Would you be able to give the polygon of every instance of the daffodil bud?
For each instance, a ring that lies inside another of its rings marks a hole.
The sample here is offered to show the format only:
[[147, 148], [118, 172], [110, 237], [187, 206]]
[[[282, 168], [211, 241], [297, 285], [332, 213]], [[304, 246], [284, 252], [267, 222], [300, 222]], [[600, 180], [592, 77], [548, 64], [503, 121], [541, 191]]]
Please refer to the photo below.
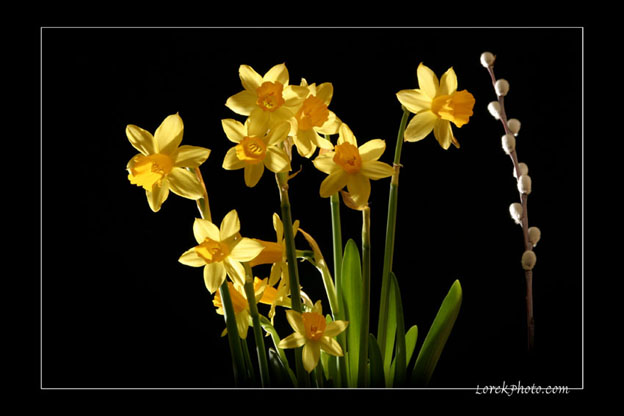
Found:
[[510, 214], [513, 219], [517, 224], [521, 224], [523, 209], [522, 205], [520, 203], [516, 202], [517, 203], [512, 203], [509, 208]]
[[515, 137], [513, 134], [506, 134], [502, 136], [502, 147], [506, 154], [511, 154], [515, 149], [516, 142]]
[[488, 52], [483, 52], [480, 57], [480, 61], [482, 65], [486, 68], [487, 68], [493, 65], [495, 60], [495, 56], [492, 53]]
[[[529, 174], [528, 173], [528, 165], [526, 165], [526, 163], [521, 162], [519, 163], [518, 164], [518, 169], [520, 173], [520, 176]], [[513, 175], [516, 179], [518, 178], [515, 167], [514, 167], [513, 171]]]
[[519, 179], [518, 180], [518, 188], [519, 192], [520, 192], [527, 195], [531, 193], [531, 180], [530, 176], [525, 174], [526, 175], [521, 175]]
[[534, 226], [528, 229], [528, 235], [529, 241], [533, 246], [534, 247], [536, 246], [541, 237], [541, 232], [539, 228]]
[[509, 90], [509, 82], [504, 79], [500, 79], [495, 82], [494, 88], [498, 96], [506, 96]]
[[510, 131], [516, 136], [518, 135], [521, 125], [520, 121], [517, 119], [513, 118], [508, 120], [507, 125]]
[[523, 253], [521, 261], [523, 269], [526, 270], [532, 270], [534, 267], [536, 263], [536, 257], [535, 253], [531, 250], [528, 250]]
[[488, 110], [493, 117], [498, 120], [501, 118], [501, 107], [498, 101], [493, 101], [488, 104]]

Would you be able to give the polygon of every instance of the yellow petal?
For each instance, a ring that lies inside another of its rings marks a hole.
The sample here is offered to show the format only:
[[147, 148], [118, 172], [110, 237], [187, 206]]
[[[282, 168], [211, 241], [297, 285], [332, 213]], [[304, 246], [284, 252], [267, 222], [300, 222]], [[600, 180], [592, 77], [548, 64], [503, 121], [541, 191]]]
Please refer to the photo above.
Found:
[[271, 171], [275, 173], [282, 172], [290, 170], [290, 160], [285, 152], [281, 150], [276, 147], [268, 147], [266, 153], [264, 161], [265, 166]]
[[330, 103], [333, 95], [333, 84], [328, 82], [319, 85], [316, 89], [316, 97], [320, 99], [325, 105], [329, 106]]
[[287, 310], [286, 313], [287, 320], [295, 332], [304, 335], [306, 332], [305, 327], [301, 313], [293, 310]]
[[310, 158], [316, 149], [316, 145], [312, 141], [312, 135], [315, 134], [313, 130], [299, 130], [293, 138], [297, 151], [301, 157]]
[[422, 63], [421, 62], [417, 69], [417, 76], [420, 88], [426, 95], [432, 99], [436, 97], [439, 87], [439, 82], [437, 77], [433, 71]]
[[225, 104], [227, 108], [238, 114], [242, 115], [247, 116], [257, 107], [256, 103], [257, 99], [257, 94], [254, 92], [248, 90], [244, 90], [228, 98]]
[[457, 78], [453, 68], [451, 67], [443, 74], [440, 80], [440, 89], [437, 95], [450, 95], [454, 93], [457, 89]]
[[380, 139], [373, 139], [360, 146], [358, 150], [361, 158], [363, 162], [379, 159], [385, 150], [386, 146], [385, 141]]
[[439, 119], [432, 111], [425, 111], [413, 116], [406, 129], [404, 135], [404, 140], [410, 142], [418, 141], [423, 139], [432, 131], [434, 126]]
[[447, 150], [450, 146], [453, 140], [453, 135], [451, 126], [450, 121], [444, 120], [439, 120], [435, 125], [433, 131], [434, 131], [434, 135], [436, 139], [439, 143], [443, 149]]
[[357, 147], [357, 141], [353, 133], [349, 127], [346, 123], [342, 123], [340, 127], [339, 132], [338, 144], [341, 144], [347, 142]]
[[305, 344], [306, 340], [304, 336], [296, 332], [279, 341], [278, 348], [282, 349], [291, 348], [296, 348], [300, 347]]
[[240, 312], [235, 314], [235, 317], [237, 325], [238, 332], [241, 339], [246, 339], [248, 331], [249, 325], [249, 313], [247, 309], [245, 309]]
[[375, 160], [362, 162], [362, 166], [360, 172], [363, 175], [373, 180], [377, 180], [379, 179], [388, 177], [393, 175], [394, 171], [393, 167], [383, 162]]
[[157, 153], [154, 142], [154, 138], [150, 132], [139, 127], [134, 125], [128, 125], [126, 128], [126, 134], [128, 139], [134, 148], [146, 156], [152, 154]]
[[239, 70], [239, 76], [241, 80], [242, 85], [246, 90], [255, 91], [261, 85], [262, 81], [262, 76], [257, 73], [251, 66], [247, 65], [240, 65]]
[[332, 143], [328, 140], [322, 137], [317, 133], [316, 129], [314, 129], [309, 132], [311, 133], [310, 138], [313, 144], [317, 146], [322, 149], [328, 150], [332, 150], [334, 147]]
[[314, 129], [319, 133], [330, 135], [337, 134], [342, 123], [342, 121], [338, 118], [334, 112], [330, 111], [329, 110], [329, 114], [328, 118], [322, 126]]
[[237, 153], [236, 147], [232, 147], [227, 152], [223, 162], [222, 167], [227, 170], [235, 170], [244, 168], [246, 165], [246, 163], [238, 158]]
[[418, 89], [408, 89], [399, 91], [396, 95], [398, 100], [406, 109], [412, 113], [416, 114], [422, 111], [429, 110], [431, 109], [432, 102], [432, 98], [426, 95], [422, 90]]
[[232, 119], [222, 119], [222, 127], [228, 139], [229, 140], [235, 143], [240, 143], [246, 135], [245, 129], [244, 125], [240, 122], [236, 120]]
[[164, 202], [167, 198], [169, 194], [169, 186], [167, 178], [162, 178], [161, 186], [155, 185], [153, 186], [152, 191], [146, 191], [147, 200], [149, 205], [153, 212], [158, 212]]
[[168, 178], [170, 190], [179, 196], [190, 199], [195, 200], [199, 199], [203, 197], [203, 189], [197, 175], [183, 168], [178, 167], [174, 167], [167, 177]]
[[336, 164], [333, 160], [335, 153], [330, 151], [329, 153], [325, 153], [320, 155], [313, 160], [313, 163], [316, 168], [322, 172], [327, 173], [325, 174], [330, 174], [340, 169], [339, 165]]
[[253, 257], [250, 261], [250, 266], [253, 267], [260, 264], [273, 264], [282, 261], [284, 252], [284, 246], [280, 243], [254, 239], [263, 246], [263, 250], [257, 255]]
[[267, 145], [272, 146], [277, 144], [281, 142], [287, 138], [290, 128], [290, 124], [287, 122], [283, 122], [272, 128], [267, 137]]
[[196, 240], [198, 244], [203, 243], [206, 238], [216, 241], [220, 241], [219, 234], [219, 228], [214, 224], [211, 221], [199, 218], [196, 218], [193, 224], [193, 233]]
[[371, 188], [370, 181], [367, 177], [360, 173], [348, 175], [347, 188], [352, 198], [356, 204], [360, 206], [365, 205], [368, 201], [370, 196]]
[[234, 209], [227, 213], [223, 219], [220, 226], [219, 235], [220, 241], [224, 241], [238, 233], [240, 230], [240, 221], [236, 210]]
[[176, 156], [174, 164], [176, 166], [192, 168], [196, 168], [203, 164], [209, 156], [212, 150], [203, 147], [184, 145], [179, 147]]
[[320, 356], [320, 349], [321, 347], [319, 342], [306, 342], [303, 348], [302, 355], [302, 359], [304, 366], [305, 370], [309, 373], [317, 366]]
[[199, 256], [193, 247], [182, 254], [178, 260], [182, 264], [192, 267], [200, 267], [206, 264], [205, 260]]
[[340, 357], [344, 355], [341, 347], [339, 343], [335, 339], [325, 336], [320, 339], [320, 348], [327, 353], [331, 355]]
[[288, 71], [285, 64], [281, 63], [272, 67], [264, 76], [263, 79], [264, 82], [279, 82], [283, 85], [287, 85], [289, 81], [289, 76]]
[[344, 321], [338, 320], [339, 321], [328, 322], [325, 330], [324, 335], [328, 337], [335, 337], [346, 329], [348, 325], [348, 321]]
[[321, 184], [320, 191], [320, 197], [326, 198], [334, 194], [343, 188], [347, 185], [348, 175], [345, 171], [341, 169], [337, 169], [323, 180]]
[[208, 264], [204, 267], [204, 279], [205, 285], [208, 290], [211, 294], [215, 293], [216, 291], [221, 285], [225, 279], [226, 275], [226, 271], [224, 266], [222, 262], [216, 262]]
[[214, 263], [217, 264], [222, 264], [227, 275], [229, 275], [233, 282], [238, 284], [244, 287], [245, 281], [245, 270], [243, 266], [240, 262], [234, 260], [228, 257], [221, 263]]
[[248, 238], [243, 237], [232, 249], [229, 256], [231, 259], [241, 262], [248, 262], [256, 258], [265, 248], [263, 244], [255, 240]]
[[156, 130], [154, 136], [154, 140], [159, 153], [171, 154], [181, 144], [184, 128], [181, 117], [177, 113], [167, 117]]
[[259, 164], [249, 165], [245, 166], [244, 171], [244, 178], [246, 186], [250, 187], [254, 187], [258, 183], [261, 178], [264, 171], [264, 163], [257, 163]]

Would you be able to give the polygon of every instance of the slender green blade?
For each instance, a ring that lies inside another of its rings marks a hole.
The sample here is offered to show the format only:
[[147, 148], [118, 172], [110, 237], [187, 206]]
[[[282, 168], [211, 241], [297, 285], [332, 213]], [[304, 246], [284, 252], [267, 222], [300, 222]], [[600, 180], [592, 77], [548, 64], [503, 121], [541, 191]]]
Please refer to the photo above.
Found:
[[414, 324], [407, 332], [405, 336], [406, 348], [406, 362], [409, 366], [417, 341], [418, 333], [418, 327]]
[[391, 272], [390, 274], [392, 289], [394, 293], [396, 320], [396, 336], [395, 351], [394, 380], [393, 387], [399, 387], [405, 383], [406, 377], [406, 348], [405, 333], [404, 316], [400, 291], [397, 278], [395, 274]]
[[273, 387], [293, 387], [296, 378], [292, 372], [292, 371], [286, 368], [281, 360], [280, 356], [274, 349], [270, 348], [268, 352], [269, 360], [269, 364], [271, 379], [273, 383]]
[[412, 382], [417, 385], [427, 385], [430, 380], [448, 338], [451, 332], [459, 312], [462, 301], [462, 289], [458, 279], [456, 280], [443, 301], [419, 352], [412, 375]]
[[355, 387], [358, 379], [358, 370], [360, 346], [361, 317], [362, 285], [361, 260], [358, 248], [354, 240], [350, 239], [347, 243], [345, 249], [342, 266], [343, 294], [346, 312], [346, 318], [349, 322], [347, 329], [347, 360], [348, 362], [350, 387]]
[[369, 334], [369, 348], [370, 370], [370, 387], [375, 388], [381, 388], [385, 386], [385, 378], [384, 374], [383, 363], [379, 346], [375, 337], [373, 334]]
[[382, 354], [386, 383], [386, 387], [391, 387], [394, 379], [393, 359], [393, 355], [395, 340], [397, 329], [397, 308], [396, 303], [397, 301], [396, 292], [393, 288], [393, 284], [392, 273], [389, 274], [389, 286], [387, 316], [387, 323], [385, 337], [385, 355]]

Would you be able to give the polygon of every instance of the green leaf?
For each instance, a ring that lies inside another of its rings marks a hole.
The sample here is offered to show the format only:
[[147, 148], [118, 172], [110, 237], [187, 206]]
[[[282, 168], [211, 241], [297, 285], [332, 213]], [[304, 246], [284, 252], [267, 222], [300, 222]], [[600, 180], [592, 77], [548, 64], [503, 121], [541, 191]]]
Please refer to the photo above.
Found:
[[349, 323], [347, 330], [347, 363], [349, 371], [349, 387], [355, 387], [358, 379], [358, 371], [360, 343], [361, 320], [362, 288], [361, 260], [358, 248], [354, 240], [350, 239], [346, 245], [342, 265], [343, 294], [345, 306], [346, 318]]
[[379, 346], [375, 337], [372, 333], [369, 336], [369, 348], [370, 370], [370, 387], [375, 388], [383, 388], [385, 385], [385, 378], [384, 374], [383, 363]]
[[274, 349], [270, 348], [268, 356], [269, 356], [269, 362], [270, 374], [272, 382], [272, 387], [293, 387], [293, 383], [296, 378], [294, 374], [291, 370], [287, 369], [282, 362], [278, 353]]
[[396, 318], [396, 332], [394, 376], [393, 387], [399, 387], [405, 383], [406, 377], [406, 344], [405, 335], [404, 316], [400, 291], [397, 279], [395, 274], [391, 272], [390, 274], [391, 282], [391, 291], [394, 292], [394, 299]]
[[418, 333], [418, 327], [414, 324], [407, 332], [405, 336], [406, 348], [406, 362], [409, 366], [417, 341]]
[[459, 312], [462, 301], [462, 289], [458, 279], [456, 280], [443, 301], [419, 352], [412, 375], [412, 382], [419, 386], [423, 386], [428, 384], [434, 371], [443, 349], [454, 325]]
[[396, 292], [393, 288], [393, 275], [391, 272], [388, 277], [390, 286], [389, 290], [387, 315], [388, 319], [387, 324], [385, 352], [385, 356], [383, 356], [384, 363], [384, 370], [386, 381], [386, 386], [391, 388], [394, 378], [394, 370], [392, 365], [393, 361], [393, 355], [395, 340], [397, 329], [397, 299]]

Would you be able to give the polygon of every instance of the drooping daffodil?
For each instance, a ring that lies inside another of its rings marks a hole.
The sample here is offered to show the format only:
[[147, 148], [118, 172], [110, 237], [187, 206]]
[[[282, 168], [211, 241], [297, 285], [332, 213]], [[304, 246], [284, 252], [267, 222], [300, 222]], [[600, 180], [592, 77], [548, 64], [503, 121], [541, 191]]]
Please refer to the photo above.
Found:
[[475, 100], [472, 94], [466, 90], [457, 91], [457, 78], [453, 68], [448, 69], [439, 80], [433, 71], [422, 63], [417, 68], [417, 76], [420, 88], [401, 90], [396, 94], [399, 101], [408, 111], [415, 114], [405, 130], [404, 141], [413, 142], [421, 140], [427, 136], [433, 131], [434, 136], [444, 150], [449, 149], [451, 142], [456, 148], [460, 146], [452, 131], [451, 122], [459, 128], [468, 122], [473, 113]]
[[196, 200], [203, 197], [203, 188], [198, 176], [185, 168], [197, 168], [209, 157], [210, 149], [196, 146], [184, 145], [180, 146], [183, 137], [184, 127], [181, 117], [177, 113], [167, 117], [156, 130], [153, 136], [149, 131], [134, 125], [127, 125], [126, 134], [129, 141], [140, 153], [132, 158], [127, 164], [128, 176], [130, 183], [144, 188], [150, 208], [155, 212], [159, 211], [163, 203], [167, 199], [170, 190], [180, 196], [190, 199]]

